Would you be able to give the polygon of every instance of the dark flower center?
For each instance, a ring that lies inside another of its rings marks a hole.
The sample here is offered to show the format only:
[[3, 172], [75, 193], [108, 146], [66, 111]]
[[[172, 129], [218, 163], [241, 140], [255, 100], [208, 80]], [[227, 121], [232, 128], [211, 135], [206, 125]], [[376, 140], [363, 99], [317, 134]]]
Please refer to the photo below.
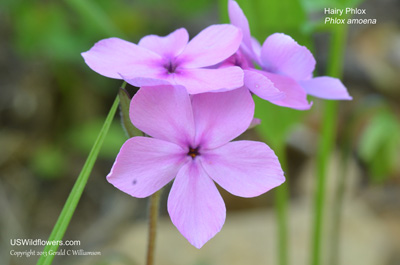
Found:
[[177, 66], [177, 64], [173, 63], [170, 59], [168, 63], [164, 65], [165, 68], [168, 72], [168, 74], [175, 73]]
[[197, 156], [200, 155], [198, 151], [198, 148], [194, 148], [190, 147], [189, 150], [188, 155], [192, 157], [193, 159]]

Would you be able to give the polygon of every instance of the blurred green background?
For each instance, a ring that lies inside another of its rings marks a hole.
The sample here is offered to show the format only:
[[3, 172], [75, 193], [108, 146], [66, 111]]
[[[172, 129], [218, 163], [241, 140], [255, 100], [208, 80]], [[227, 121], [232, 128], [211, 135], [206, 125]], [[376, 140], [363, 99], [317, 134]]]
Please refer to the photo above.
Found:
[[[37, 257], [17, 258], [10, 255], [10, 238], [47, 238], [96, 137], [122, 81], [108, 79], [93, 72], [85, 65], [80, 53], [86, 51], [100, 39], [115, 36], [137, 43], [142, 36], [150, 34], [165, 35], [180, 27], [186, 27], [192, 37], [205, 27], [227, 20], [227, 1], [200, 0], [196, 1], [172, 0], [127, 1], [83, 0], [45, 1], [2, 0], [0, 4], [0, 235], [0, 264], [35, 264]], [[317, 74], [324, 76], [328, 63], [330, 28], [323, 24], [325, 7], [359, 7], [367, 10], [366, 18], [377, 18], [377, 25], [353, 25], [349, 27], [342, 80], [355, 100], [340, 103], [335, 147], [328, 173], [327, 208], [337, 190], [339, 176], [345, 174], [345, 205], [343, 210], [340, 264], [400, 265], [400, 22], [400, 2], [396, 0], [374, 1], [293, 0], [269, 1], [238, 1], [248, 18], [252, 34], [262, 42], [272, 32], [284, 32], [293, 36], [299, 43], [312, 49], [317, 61]], [[126, 137], [116, 116], [65, 239], [81, 239], [81, 250], [103, 251], [101, 257], [56, 257], [54, 264], [143, 264], [146, 235], [145, 221], [147, 201], [128, 197], [104, 180], [120, 147]], [[222, 191], [227, 206], [228, 220], [221, 233], [200, 251], [194, 251], [168, 220], [165, 203], [168, 193], [164, 192], [164, 201], [157, 248], [156, 264], [276, 264], [275, 230], [271, 193], [252, 199], [237, 198]], [[280, 108], [257, 99], [257, 117], [262, 119], [262, 124], [246, 133], [242, 138], [265, 141], [273, 147], [285, 143], [291, 203], [290, 217], [292, 264], [307, 264], [311, 210], [310, 198], [313, 192], [317, 140], [321, 130], [323, 100], [313, 99], [314, 105], [310, 111], [303, 112]], [[325, 238], [329, 242], [329, 227]], [[19, 247], [20, 251], [31, 248]], [[136, 90], [130, 86], [131, 94]]]

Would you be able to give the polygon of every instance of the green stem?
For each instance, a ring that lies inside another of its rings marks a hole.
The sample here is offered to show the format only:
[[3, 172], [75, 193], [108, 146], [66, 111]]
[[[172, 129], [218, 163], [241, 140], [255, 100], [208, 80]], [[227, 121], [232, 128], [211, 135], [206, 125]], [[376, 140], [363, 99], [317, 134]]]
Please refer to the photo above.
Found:
[[[114, 102], [100, 132], [80, 173], [73, 187], [65, 204], [48, 240], [52, 242], [61, 241], [64, 235], [72, 217], [82, 194], [93, 167], [97, 158], [98, 154], [106, 136], [116, 112], [119, 102], [119, 98], [117, 97]], [[41, 255], [36, 265], [48, 265], [52, 263], [54, 255]], [[56, 252], [58, 248], [58, 244], [52, 245], [50, 244], [45, 247], [43, 252], [47, 254], [50, 252]]]
[[163, 190], [159, 190], [150, 197], [149, 221], [148, 243], [147, 252], [147, 258], [146, 265], [153, 265], [154, 263], [155, 244], [156, 240], [156, 234], [158, 215], [159, 211], [160, 195], [162, 191]]
[[[288, 235], [288, 216], [289, 198], [289, 194], [288, 177], [286, 173], [285, 175], [286, 179], [285, 183], [275, 189], [275, 206], [277, 213], [278, 235], [278, 253], [279, 265], [288, 265], [289, 263], [288, 256], [289, 258]], [[281, 165], [285, 172], [286, 172], [287, 165], [285, 148], [285, 144], [284, 143], [274, 146], [275, 153], [279, 158]]]
[[[336, 133], [337, 114], [338, 108], [338, 102], [334, 101], [326, 101], [323, 117], [322, 133], [319, 144], [317, 163], [317, 182], [315, 196], [314, 222], [313, 229], [312, 253], [311, 264], [314, 265], [319, 265], [321, 261], [321, 246], [324, 203], [325, 199], [325, 192], [327, 169], [329, 163], [329, 159], [333, 149]], [[342, 73], [344, 55], [347, 32], [347, 27], [345, 26], [335, 25], [332, 32], [330, 57], [327, 74], [334, 77], [340, 77]]]
[[340, 165], [339, 177], [339, 181], [336, 192], [333, 207], [332, 227], [330, 239], [331, 239], [331, 251], [329, 254], [329, 265], [335, 265], [339, 264], [339, 254], [340, 256], [339, 247], [339, 243], [341, 228], [342, 213], [344, 198], [346, 175], [349, 163], [348, 161], [350, 154], [350, 144], [345, 144], [342, 151]]

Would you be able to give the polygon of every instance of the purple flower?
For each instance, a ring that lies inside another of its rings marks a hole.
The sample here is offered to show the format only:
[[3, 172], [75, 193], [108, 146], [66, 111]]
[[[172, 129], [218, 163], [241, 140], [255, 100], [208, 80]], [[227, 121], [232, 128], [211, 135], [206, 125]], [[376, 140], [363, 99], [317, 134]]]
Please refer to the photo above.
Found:
[[102, 75], [112, 78], [123, 79], [130, 84], [139, 87], [143, 86], [166, 85], [170, 84], [184, 86], [190, 94], [194, 94], [223, 89], [230, 90], [243, 86], [243, 71], [238, 67], [229, 67], [222, 69], [212, 69], [204, 68], [217, 64], [226, 59], [237, 51], [242, 39], [241, 31], [232, 25], [212, 25], [202, 31], [188, 43], [187, 29], [181, 28], [164, 37], [153, 35], [146, 36], [140, 40], [139, 45], [116, 38], [111, 38], [102, 40], [96, 43], [89, 51], [82, 53], [86, 63], [91, 69]]
[[[289, 36], [281, 33], [276, 33], [271, 35], [267, 38], [262, 46], [255, 39], [251, 37], [248, 21], [238, 4], [234, 0], [229, 0], [228, 6], [231, 23], [241, 29], [243, 34], [243, 38], [239, 53], [234, 55], [235, 59], [229, 58], [230, 62], [234, 61], [237, 63], [225, 64], [223, 65], [236, 65], [240, 66], [245, 65], [244, 69], [244, 82], [246, 87], [259, 97], [267, 100], [277, 105], [298, 109], [308, 109], [312, 106], [307, 102], [307, 94], [317, 97], [326, 99], [343, 100], [352, 100], [346, 89], [339, 79], [326, 76], [312, 78], [312, 74], [315, 68], [316, 61], [310, 51], [305, 47], [300, 45]], [[258, 70], [248, 61], [257, 63], [263, 70]], [[279, 96], [278, 91], [284, 92], [284, 96]]]
[[168, 211], [172, 221], [177, 228], [195, 247], [200, 248], [222, 228], [226, 214], [224, 202], [213, 181], [234, 195], [244, 197], [254, 197], [266, 192], [284, 182], [284, 176], [279, 162], [273, 151], [264, 143], [252, 141], [243, 141], [229, 142], [247, 129], [252, 121], [254, 110], [254, 103], [248, 90], [244, 88], [218, 93], [206, 93], [189, 96], [182, 86], [153, 86], [141, 88], [133, 98], [130, 107], [130, 117], [133, 124], [139, 129], [153, 138], [145, 137], [134, 137], [125, 141], [107, 178], [109, 182], [122, 191], [134, 197], [143, 198], [151, 195], [175, 178], [168, 200]]

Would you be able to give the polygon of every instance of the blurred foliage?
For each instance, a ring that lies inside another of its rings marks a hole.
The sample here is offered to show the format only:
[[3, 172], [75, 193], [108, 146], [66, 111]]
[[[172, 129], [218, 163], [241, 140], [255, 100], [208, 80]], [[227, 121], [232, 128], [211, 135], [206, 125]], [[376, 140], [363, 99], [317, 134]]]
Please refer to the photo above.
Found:
[[67, 166], [67, 162], [65, 159], [65, 153], [56, 146], [47, 144], [49, 145], [43, 145], [38, 148], [33, 155], [33, 158], [31, 162], [33, 171], [39, 176], [44, 179], [48, 179], [49, 180], [57, 178], [61, 176], [65, 171]]
[[341, 9], [350, 8], [354, 8], [364, 1], [365, 0], [301, 0], [301, 2], [304, 8], [309, 12], [317, 12], [322, 10], [325, 8], [337, 8]]
[[375, 113], [363, 132], [359, 141], [358, 150], [360, 157], [367, 167], [371, 176], [372, 180], [378, 183], [382, 183], [397, 170], [399, 169], [400, 153], [400, 122], [396, 116], [386, 108], [379, 110], [379, 112]]
[[[101, 128], [104, 121], [103, 116], [82, 125], [79, 125], [70, 129], [70, 130], [67, 134], [68, 141], [73, 148], [83, 153], [89, 153], [93, 145], [95, 139]], [[111, 125], [107, 135], [102, 146], [99, 156], [103, 158], [114, 159], [123, 143], [126, 141], [127, 137], [124, 132], [121, 128], [121, 123], [116, 119]]]

